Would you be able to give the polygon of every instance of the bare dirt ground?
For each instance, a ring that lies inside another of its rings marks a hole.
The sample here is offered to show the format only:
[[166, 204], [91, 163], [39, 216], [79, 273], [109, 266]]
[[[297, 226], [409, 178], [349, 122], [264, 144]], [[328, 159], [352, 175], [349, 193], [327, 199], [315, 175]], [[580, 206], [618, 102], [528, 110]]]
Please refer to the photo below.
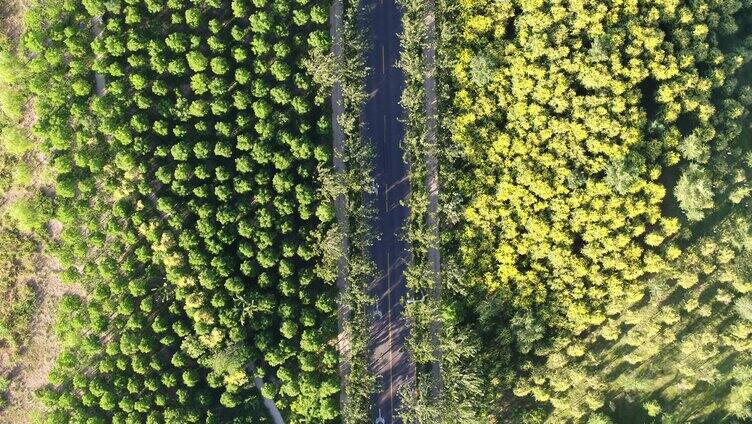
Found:
[[64, 285], [58, 277], [59, 267], [57, 262], [42, 252], [38, 254], [36, 272], [31, 283], [36, 289], [39, 296], [38, 309], [31, 326], [31, 335], [28, 345], [22, 348], [19, 356], [13, 360], [6, 354], [0, 356], [0, 368], [10, 374], [11, 382], [9, 394], [10, 407], [0, 412], [0, 423], [15, 423], [20, 424], [34, 422], [34, 418], [40, 414], [41, 407], [34, 397], [34, 391], [47, 384], [47, 377], [60, 351], [53, 329], [58, 301], [64, 294], [69, 293], [85, 297], [86, 293], [79, 287]]
[[23, 12], [29, 5], [29, 0], [4, 0], [0, 5], [0, 19], [3, 23], [2, 32], [9, 36], [13, 42], [17, 42], [23, 30], [22, 21]]

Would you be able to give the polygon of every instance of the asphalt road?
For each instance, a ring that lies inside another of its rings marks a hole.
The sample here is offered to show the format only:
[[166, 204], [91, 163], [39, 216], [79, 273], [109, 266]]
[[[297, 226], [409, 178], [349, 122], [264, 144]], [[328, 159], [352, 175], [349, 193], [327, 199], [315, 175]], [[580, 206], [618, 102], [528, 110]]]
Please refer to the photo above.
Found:
[[372, 371], [379, 377], [380, 391], [374, 400], [373, 419], [374, 424], [389, 424], [402, 422], [395, 416], [399, 406], [399, 392], [401, 387], [414, 376], [414, 371], [406, 349], [405, 343], [408, 332], [403, 315], [403, 303], [406, 299], [407, 290], [403, 274], [409, 251], [402, 235], [408, 215], [408, 209], [399, 202], [409, 194], [408, 165], [404, 162], [401, 141], [404, 136], [404, 128], [400, 120], [404, 112], [399, 104], [404, 85], [404, 75], [395, 65], [399, 57], [399, 44], [398, 35], [401, 31], [401, 14], [394, 0], [365, 0], [374, 7], [370, 12], [370, 43], [372, 48], [367, 57], [367, 65], [372, 69], [366, 85], [371, 96], [364, 109], [365, 131], [375, 148], [375, 160], [374, 167], [378, 193], [375, 202], [378, 212], [375, 227], [381, 238], [374, 244], [373, 253], [378, 272], [377, 277], [371, 287], [372, 292], [378, 299], [371, 335]]

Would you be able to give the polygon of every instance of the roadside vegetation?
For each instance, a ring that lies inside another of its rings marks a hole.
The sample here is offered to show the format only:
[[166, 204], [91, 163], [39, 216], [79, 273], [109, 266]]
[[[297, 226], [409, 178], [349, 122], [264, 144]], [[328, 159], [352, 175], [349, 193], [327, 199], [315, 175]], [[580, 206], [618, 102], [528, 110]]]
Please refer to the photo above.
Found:
[[[409, 298], [406, 302], [405, 316], [410, 330], [407, 348], [416, 367], [415, 381], [402, 389], [402, 420], [419, 423], [454, 422], [481, 422], [484, 418], [481, 395], [483, 391], [475, 359], [478, 346], [477, 342], [467, 337], [467, 333], [458, 331], [457, 321], [460, 316], [454, 306], [456, 291], [457, 268], [452, 255], [453, 246], [444, 244], [451, 241], [447, 236], [457, 224], [452, 212], [457, 206], [451, 204], [456, 193], [444, 183], [450, 168], [444, 165], [453, 160], [448, 149], [442, 147], [447, 143], [447, 132], [438, 128], [437, 157], [439, 165], [439, 227], [441, 236], [436, 240], [428, 224], [429, 194], [426, 177], [428, 170], [426, 153], [429, 149], [425, 87], [425, 81], [429, 74], [425, 57], [427, 38], [426, 18], [428, 13], [426, 1], [400, 0], [403, 32], [400, 37], [402, 50], [398, 66], [405, 74], [406, 85], [400, 102], [405, 111], [405, 138], [402, 144], [405, 154], [404, 160], [410, 165], [410, 193], [406, 201], [410, 213], [405, 230], [405, 236], [411, 247], [411, 260], [406, 270]], [[441, 254], [440, 285], [449, 289], [439, 297], [435, 296], [436, 282], [428, 252], [431, 247], [437, 247]], [[446, 67], [444, 57], [438, 57], [436, 78], [440, 80]], [[437, 13], [438, 36], [442, 37], [445, 32], [441, 13]], [[443, 10], [450, 5], [436, 1], [436, 10]], [[443, 102], [439, 102], [438, 117], [445, 112]], [[437, 40], [437, 45], [445, 42]]]
[[345, 170], [331, 185], [334, 197], [342, 193], [347, 219], [344, 227], [345, 233], [338, 236], [347, 238], [347, 251], [339, 253], [345, 255], [346, 290], [340, 294], [339, 307], [348, 310], [342, 333], [347, 339], [348, 350], [340, 361], [346, 361], [348, 368], [344, 386], [344, 397], [341, 407], [343, 423], [369, 422], [371, 418], [373, 397], [377, 389], [376, 377], [370, 372], [371, 353], [368, 349], [373, 307], [375, 299], [367, 293], [376, 268], [370, 253], [376, 236], [372, 226], [375, 213], [372, 199], [376, 189], [373, 171], [373, 152], [370, 141], [364, 139], [361, 118], [362, 107], [368, 98], [365, 88], [366, 70], [364, 55], [367, 50], [367, 41], [362, 30], [367, 6], [356, 0], [343, 0], [342, 32], [343, 44], [342, 63], [333, 65], [328, 74], [339, 80], [342, 87], [343, 115], [337, 118], [344, 135], [343, 161]]
[[744, 381], [749, 362], [748, 286], [750, 162], [750, 81], [752, 53], [752, 4], [747, 1], [640, 1], [615, 4], [595, 0], [578, 5], [552, 2], [466, 0], [443, 10], [448, 27], [442, 54], [451, 61], [442, 101], [451, 112], [441, 116], [452, 141], [444, 149], [459, 152], [446, 181], [460, 196], [459, 228], [448, 236], [460, 247], [454, 256], [462, 271], [454, 298], [462, 316], [456, 326], [481, 343], [478, 367], [485, 382], [486, 405], [497, 418], [531, 422], [587, 421], [598, 422], [683, 422], [749, 418], [752, 398]]

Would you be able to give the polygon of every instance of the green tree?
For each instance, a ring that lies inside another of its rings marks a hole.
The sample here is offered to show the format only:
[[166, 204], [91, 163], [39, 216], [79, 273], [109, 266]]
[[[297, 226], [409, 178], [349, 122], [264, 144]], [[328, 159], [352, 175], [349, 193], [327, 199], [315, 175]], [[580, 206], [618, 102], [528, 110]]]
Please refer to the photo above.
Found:
[[197, 51], [191, 51], [185, 56], [188, 62], [188, 66], [195, 72], [201, 72], [207, 69], [209, 64], [209, 60], [201, 53]]
[[704, 210], [708, 209], [713, 207], [713, 192], [710, 178], [704, 169], [695, 164], [690, 164], [684, 171], [678, 182], [674, 192], [677, 199], [682, 209], [690, 221], [699, 221], [703, 219], [705, 215]]
[[11, 126], [0, 129], [0, 140], [2, 140], [2, 145], [7, 152], [19, 157], [34, 147], [32, 142], [21, 129]]

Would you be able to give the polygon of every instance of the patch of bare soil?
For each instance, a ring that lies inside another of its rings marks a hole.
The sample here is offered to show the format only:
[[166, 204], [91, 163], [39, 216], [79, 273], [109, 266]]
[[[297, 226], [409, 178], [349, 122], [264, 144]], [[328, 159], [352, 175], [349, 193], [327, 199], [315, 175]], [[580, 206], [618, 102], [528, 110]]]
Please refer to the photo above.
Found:
[[48, 231], [50, 235], [53, 240], [59, 240], [63, 229], [63, 225], [60, 221], [56, 219], [52, 219], [47, 225]]
[[4, 0], [0, 2], [0, 27], [0, 31], [6, 35], [13, 44], [17, 45], [24, 30], [23, 21], [23, 17], [25, 12], [30, 6], [32, 0]]
[[57, 339], [54, 333], [55, 312], [60, 298], [68, 293], [86, 297], [85, 291], [80, 287], [63, 284], [59, 278], [59, 263], [48, 256], [39, 254], [37, 274], [32, 282], [39, 296], [38, 311], [32, 323], [30, 340], [13, 363], [4, 362], [7, 358], [0, 359], [0, 368], [7, 370], [12, 378], [9, 393], [10, 405], [0, 413], [0, 423], [19, 424], [31, 423], [41, 414], [43, 406], [35, 399], [34, 392], [47, 384], [49, 374], [60, 351]]

